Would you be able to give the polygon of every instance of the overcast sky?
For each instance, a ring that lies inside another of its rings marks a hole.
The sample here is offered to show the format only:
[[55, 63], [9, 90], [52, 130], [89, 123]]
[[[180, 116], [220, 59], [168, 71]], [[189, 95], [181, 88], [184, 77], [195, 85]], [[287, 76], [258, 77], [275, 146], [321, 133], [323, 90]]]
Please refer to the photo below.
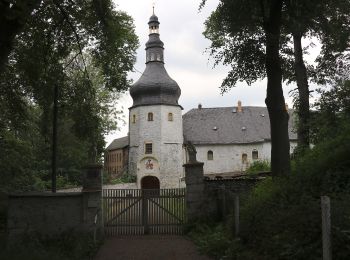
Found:
[[[198, 8], [201, 0], [160, 0], [156, 1], [152, 0], [114, 0], [117, 9], [125, 11], [134, 18], [135, 28], [141, 45], [137, 51], [137, 61], [135, 65], [135, 72], [129, 74], [129, 77], [135, 81], [140, 77], [145, 68], [145, 44], [148, 38], [148, 22], [149, 18], [152, 14], [152, 5], [155, 1], [155, 13], [158, 17], [160, 22], [160, 37], [165, 46], [165, 66], [169, 74], [179, 85], [181, 89], [181, 95], [179, 103], [184, 109], [183, 114], [195, 107], [200, 103], [205, 107], [216, 107], [235, 106], [240, 99], [243, 106], [265, 106], [264, 100], [266, 95], [266, 80], [258, 82], [249, 87], [244, 83], [240, 83], [228, 93], [221, 95], [219, 88], [223, 79], [227, 76], [228, 68], [221, 66], [213, 67], [214, 60], [205, 52], [206, 48], [210, 46], [210, 41], [204, 38], [202, 34], [204, 30], [204, 22], [211, 12], [217, 7], [218, 0], [208, 0], [204, 9], [199, 13]], [[127, 93], [122, 96], [119, 106], [124, 108], [125, 118], [128, 119], [128, 109], [132, 104], [131, 96]], [[125, 124], [121, 129], [122, 130], [106, 136], [107, 145], [114, 139], [127, 135], [129, 125]], [[288, 86], [284, 88], [284, 95], [287, 103], [292, 107], [292, 99], [288, 93], [294, 86]]]

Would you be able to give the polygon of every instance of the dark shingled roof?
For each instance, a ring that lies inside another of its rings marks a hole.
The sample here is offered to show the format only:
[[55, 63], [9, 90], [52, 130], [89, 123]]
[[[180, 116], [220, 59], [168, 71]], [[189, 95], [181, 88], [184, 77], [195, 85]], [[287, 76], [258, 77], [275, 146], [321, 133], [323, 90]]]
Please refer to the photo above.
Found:
[[129, 144], [129, 137], [127, 136], [120, 138], [113, 140], [113, 142], [105, 149], [108, 150], [114, 150], [124, 148], [128, 146]]
[[170, 78], [162, 62], [151, 62], [146, 65], [146, 68], [140, 79], [130, 88], [130, 94], [133, 99], [133, 107], [143, 105], [154, 105], [159, 104], [174, 105], [178, 106], [178, 101], [181, 91], [178, 85], [174, 80]]
[[[242, 112], [233, 113], [233, 110], [237, 108], [235, 107], [207, 108], [193, 109], [183, 115], [183, 121], [184, 141], [186, 142], [190, 141], [194, 144], [240, 144], [262, 142], [265, 140], [270, 140], [270, 125], [268, 112], [266, 107], [260, 107], [246, 106], [242, 108]], [[292, 131], [294, 128], [293, 110], [289, 110], [290, 117], [289, 124], [289, 134], [290, 140], [297, 140], [297, 135]]]

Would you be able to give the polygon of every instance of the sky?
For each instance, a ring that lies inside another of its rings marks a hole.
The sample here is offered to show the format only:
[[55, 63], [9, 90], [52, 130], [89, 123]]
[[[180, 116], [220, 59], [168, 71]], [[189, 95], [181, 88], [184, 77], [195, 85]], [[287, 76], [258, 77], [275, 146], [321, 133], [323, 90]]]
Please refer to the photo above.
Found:
[[[200, 102], [203, 107], [221, 107], [236, 106], [239, 99], [243, 106], [265, 106], [264, 100], [266, 95], [266, 80], [259, 81], [249, 86], [243, 82], [239, 83], [227, 93], [221, 95], [219, 87], [230, 69], [221, 65], [213, 68], [214, 61], [206, 50], [210, 45], [210, 41], [205, 38], [202, 33], [204, 30], [204, 23], [206, 19], [218, 4], [218, 0], [208, 0], [206, 6], [199, 12], [198, 8], [201, 0], [114, 0], [117, 9], [127, 12], [134, 20], [136, 34], [139, 38], [140, 46], [137, 51], [137, 60], [134, 66], [134, 72], [129, 73], [129, 78], [136, 82], [145, 68], [145, 44], [148, 39], [148, 21], [152, 13], [152, 6], [155, 5], [155, 13], [158, 17], [160, 22], [160, 37], [164, 44], [165, 49], [164, 53], [165, 61], [165, 66], [168, 73], [179, 85], [181, 89], [181, 95], [178, 103], [184, 108], [183, 113], [197, 107]], [[120, 130], [106, 136], [106, 141], [108, 146], [115, 138], [126, 136], [128, 131], [128, 109], [132, 104], [132, 100], [128, 92], [121, 96], [119, 102], [119, 106], [124, 112], [126, 123], [124, 124], [120, 123]], [[292, 97], [289, 96], [289, 91], [295, 88], [295, 85], [284, 86], [284, 96], [289, 107], [292, 107]]]

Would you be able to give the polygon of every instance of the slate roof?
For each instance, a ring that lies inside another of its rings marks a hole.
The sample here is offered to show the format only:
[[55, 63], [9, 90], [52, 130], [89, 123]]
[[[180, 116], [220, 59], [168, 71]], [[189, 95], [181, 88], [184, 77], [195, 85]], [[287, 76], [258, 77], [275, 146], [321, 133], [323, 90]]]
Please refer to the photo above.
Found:
[[[241, 112], [232, 113], [232, 111], [237, 107], [204, 108], [198, 109], [192, 109], [183, 115], [184, 142], [190, 141], [194, 144], [241, 144], [261, 142], [265, 140], [270, 140], [270, 126], [268, 112], [266, 107], [243, 106]], [[289, 125], [289, 134], [290, 140], [297, 140], [297, 136], [294, 132], [294, 121], [293, 110], [289, 109], [290, 116]]]
[[172, 79], [171, 79], [166, 70], [163, 63], [155, 61], [156, 62], [149, 62], [146, 66], [146, 68], [139, 80], [135, 84], [131, 86], [130, 90], [130, 94], [133, 99], [133, 107], [143, 105], [157, 105], [161, 104], [174, 105], [179, 106], [178, 101], [181, 91], [177, 83]]
[[127, 136], [120, 138], [113, 140], [113, 142], [105, 149], [108, 150], [109, 150], [109, 151], [123, 148], [127, 147], [129, 144], [129, 137]]

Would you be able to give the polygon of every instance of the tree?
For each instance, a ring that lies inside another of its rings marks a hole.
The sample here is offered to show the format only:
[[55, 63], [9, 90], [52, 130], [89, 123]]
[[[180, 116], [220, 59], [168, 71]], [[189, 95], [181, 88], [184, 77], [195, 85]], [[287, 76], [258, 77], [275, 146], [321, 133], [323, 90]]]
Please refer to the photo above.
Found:
[[350, 118], [350, 102], [349, 98], [350, 94], [350, 80], [346, 79], [342, 79], [344, 80], [339, 80], [333, 84], [331, 88], [327, 90], [319, 89], [320, 94], [320, 98], [314, 103], [315, 109], [312, 114], [311, 127], [311, 134], [312, 142], [315, 144], [336, 138], [343, 130], [345, 125], [349, 126]]
[[[127, 78], [127, 72], [132, 70], [135, 59], [135, 51], [138, 45], [138, 41], [134, 31], [133, 21], [126, 13], [115, 10], [110, 0], [81, 1], [77, 0], [55, 1], [41, 2], [39, 7], [33, 11], [26, 21], [21, 32], [17, 34], [14, 40], [7, 64], [0, 79], [0, 96], [2, 113], [0, 115], [0, 139], [5, 141], [10, 139], [5, 136], [13, 136], [15, 140], [37, 144], [41, 148], [32, 150], [34, 163], [27, 166], [28, 170], [42, 171], [44, 166], [47, 168], [47, 163], [38, 165], [38, 161], [49, 162], [48, 153], [52, 139], [52, 123], [53, 88], [58, 85], [58, 156], [58, 168], [66, 168], [72, 164], [67, 158], [67, 154], [71, 154], [75, 150], [79, 155], [75, 166], [77, 170], [83, 161], [86, 163], [87, 154], [95, 153], [99, 159], [105, 145], [103, 136], [108, 131], [115, 129], [120, 118], [120, 114], [114, 107], [120, 93], [128, 88], [130, 82]], [[31, 111], [34, 107], [38, 112], [35, 126], [40, 137], [33, 139], [17, 134], [28, 128], [32, 129], [28, 121], [31, 116]], [[7, 150], [2, 146], [6, 150], [1, 150], [5, 155]], [[40, 158], [39, 154], [45, 155]]]
[[[344, 64], [339, 60], [345, 50], [349, 41], [349, 12], [350, 2], [341, 0], [325, 1], [311, 1], [285, 0], [283, 2], [280, 41], [280, 52], [283, 80], [289, 82], [296, 81], [298, 93], [295, 100], [298, 117], [297, 131], [298, 135], [298, 148], [302, 150], [309, 146], [309, 84], [308, 86], [309, 76], [316, 82], [324, 81], [325, 75], [332, 76], [336, 64]], [[266, 41], [262, 32], [252, 27], [256, 24], [263, 23], [264, 19], [259, 16], [262, 12], [255, 14], [243, 7], [237, 6], [230, 8], [229, 1], [222, 1], [226, 6], [226, 13], [217, 11], [207, 20], [204, 35], [212, 41], [211, 54], [216, 58], [216, 64], [221, 61], [225, 64], [231, 65], [231, 70], [221, 86], [222, 92], [229, 90], [239, 80], [245, 81], [250, 84], [260, 78], [266, 77], [265, 64], [265, 56], [267, 52]], [[319, 64], [317, 70], [305, 63], [303, 55], [305, 51], [302, 45], [302, 37], [317, 37], [323, 45], [323, 52], [317, 60]], [[245, 5], [258, 9], [263, 7], [266, 1], [245, 1]], [[239, 27], [243, 22], [248, 27], [244, 33], [231, 28]], [[237, 12], [242, 12], [244, 17], [237, 18]], [[230, 21], [230, 14], [234, 17]], [[293, 48], [288, 44], [293, 43]], [[339, 71], [333, 75], [339, 75]]]
[[17, 1], [5, 0], [0, 0], [0, 57], [0, 75], [2, 72], [4, 67], [7, 62], [8, 57], [13, 48], [13, 43], [16, 36], [22, 30], [24, 26], [31, 14], [40, 4], [41, 0], [21, 0]]
[[222, 58], [224, 64], [230, 64], [232, 69], [222, 85], [223, 92], [235, 85], [238, 80], [244, 80], [249, 84], [266, 75], [268, 80], [267, 87], [267, 95], [265, 101], [270, 116], [271, 138], [272, 147], [271, 152], [271, 169], [274, 175], [281, 176], [288, 174], [290, 170], [288, 123], [289, 116], [285, 108], [285, 102], [282, 87], [282, 71], [281, 58], [279, 52], [282, 43], [281, 38], [282, 13], [283, 1], [279, 0], [262, 1], [256, 0], [245, 1], [239, 0], [221, 0], [217, 8], [212, 14], [206, 22], [206, 30], [203, 34], [212, 41], [211, 47], [211, 53], [219, 62]]
[[[302, 38], [307, 37], [317, 37], [320, 41], [324, 50], [333, 51], [343, 53], [346, 49], [350, 34], [349, 18], [350, 4], [348, 1], [340, 0], [325, 1], [321, 0], [313, 1], [285, 0], [285, 6], [286, 4], [283, 26], [286, 33], [292, 36], [294, 50], [293, 54], [294, 58], [294, 72], [292, 76], [297, 84], [298, 93], [296, 106], [298, 115], [298, 125], [297, 129], [298, 137], [298, 149], [302, 150], [309, 147], [309, 124], [310, 114], [308, 74], [312, 74], [314, 81], [319, 81], [320, 69], [317, 74], [312, 71], [314, 70], [310, 65], [307, 69], [303, 56]], [[317, 58], [319, 63], [328, 59], [326, 56]]]

